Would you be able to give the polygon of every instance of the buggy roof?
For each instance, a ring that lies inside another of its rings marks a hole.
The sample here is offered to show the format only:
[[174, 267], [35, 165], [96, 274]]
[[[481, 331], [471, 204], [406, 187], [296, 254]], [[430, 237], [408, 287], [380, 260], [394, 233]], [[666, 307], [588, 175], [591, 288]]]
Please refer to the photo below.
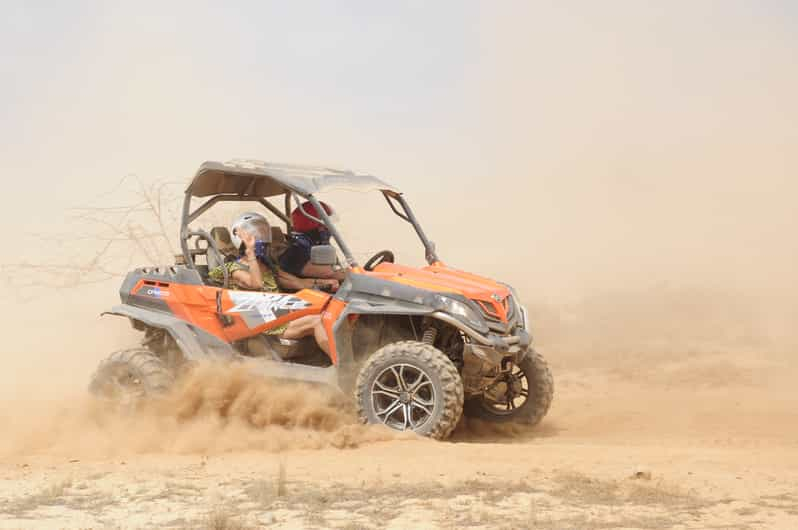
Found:
[[242, 196], [265, 197], [280, 195], [290, 191], [303, 195], [308, 195], [332, 189], [346, 189], [357, 191], [385, 190], [400, 193], [396, 188], [371, 175], [357, 174], [351, 171], [324, 167], [269, 163], [256, 160], [233, 160], [224, 163], [209, 161], [202, 164], [191, 182], [187, 191], [191, 196], [200, 197], [223, 194], [234, 194]]

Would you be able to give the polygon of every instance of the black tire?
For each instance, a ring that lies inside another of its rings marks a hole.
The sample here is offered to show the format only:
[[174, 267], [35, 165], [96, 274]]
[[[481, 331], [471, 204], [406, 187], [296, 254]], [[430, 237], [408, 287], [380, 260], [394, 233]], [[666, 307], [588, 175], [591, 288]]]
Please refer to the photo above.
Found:
[[[355, 397], [359, 418], [363, 423], [384, 424], [398, 430], [409, 430], [434, 439], [443, 439], [449, 436], [457, 424], [462, 414], [464, 397], [463, 384], [457, 369], [445, 354], [431, 345], [414, 341], [401, 341], [384, 346], [375, 352], [362, 366], [356, 380]], [[400, 427], [397, 414], [401, 409], [403, 420]]]
[[165, 393], [171, 386], [174, 379], [173, 375], [164, 362], [150, 351], [140, 348], [117, 351], [101, 362], [92, 377], [89, 386], [89, 392], [99, 398], [105, 399], [126, 407], [134, 407], [146, 399]]
[[467, 417], [472, 417], [496, 423], [513, 422], [534, 425], [538, 424], [548, 412], [554, 395], [554, 385], [553, 378], [547, 363], [541, 355], [530, 348], [527, 354], [517, 366], [527, 379], [527, 391], [526, 400], [520, 405], [509, 410], [499, 410], [498, 403], [481, 396], [470, 398], [465, 403], [464, 412]]

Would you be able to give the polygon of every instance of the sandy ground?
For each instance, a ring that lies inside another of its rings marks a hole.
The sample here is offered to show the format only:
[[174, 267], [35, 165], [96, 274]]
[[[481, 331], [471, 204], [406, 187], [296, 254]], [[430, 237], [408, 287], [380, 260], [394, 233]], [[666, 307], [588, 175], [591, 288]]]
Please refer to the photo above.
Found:
[[32, 407], [27, 414], [13, 416], [0, 456], [0, 528], [696, 528], [798, 528], [798, 393], [793, 390], [790, 356], [724, 355], [704, 354], [673, 359], [648, 359], [646, 363], [612, 363], [601, 357], [577, 370], [565, 371], [573, 358], [565, 354], [552, 360], [557, 381], [556, 401], [546, 420], [536, 428], [497, 427], [464, 420], [449, 442], [432, 442], [354, 425], [351, 415], [337, 399], [300, 397], [302, 389], [269, 385], [228, 371], [221, 377], [204, 374], [183, 386], [170, 402], [139, 417], [117, 420], [85, 403], [64, 405], [48, 415]]

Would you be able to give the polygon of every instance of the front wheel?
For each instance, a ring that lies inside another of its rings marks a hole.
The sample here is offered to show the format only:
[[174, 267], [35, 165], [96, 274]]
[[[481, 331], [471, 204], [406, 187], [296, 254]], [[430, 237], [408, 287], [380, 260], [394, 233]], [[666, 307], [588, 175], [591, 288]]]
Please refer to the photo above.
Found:
[[462, 381], [456, 367], [444, 353], [429, 344], [413, 341], [403, 341], [386, 345], [373, 354], [364, 364], [357, 377], [355, 396], [359, 417], [364, 423], [383, 424], [394, 429], [403, 431], [408, 430], [436, 439], [443, 439], [449, 436], [457, 424], [462, 414], [464, 394]]
[[541, 421], [548, 411], [552, 401], [554, 392], [554, 382], [547, 363], [541, 355], [530, 349], [525, 357], [517, 364], [511, 364], [508, 371], [500, 375], [486, 390], [482, 395], [471, 398], [465, 404], [465, 415], [496, 423], [513, 422], [535, 425]]

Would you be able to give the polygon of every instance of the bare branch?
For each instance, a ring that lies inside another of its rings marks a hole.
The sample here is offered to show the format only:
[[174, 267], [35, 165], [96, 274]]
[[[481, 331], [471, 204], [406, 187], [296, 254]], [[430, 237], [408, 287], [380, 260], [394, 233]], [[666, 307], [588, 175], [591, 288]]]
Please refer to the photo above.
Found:
[[[134, 175], [125, 175], [108, 191], [97, 196], [86, 204], [68, 209], [61, 233], [28, 234], [31, 239], [49, 242], [48, 248], [53, 256], [52, 261], [42, 262], [23, 259], [16, 263], [7, 263], [0, 265], [5, 285], [16, 291], [38, 288], [67, 288], [99, 283], [124, 276], [134, 264], [157, 264], [172, 263], [175, 254], [173, 240], [177, 233], [177, 219], [167, 205], [180, 199], [178, 194], [169, 192], [178, 183], [162, 180], [147, 184]], [[122, 198], [124, 202], [113, 204], [116, 198]]]

